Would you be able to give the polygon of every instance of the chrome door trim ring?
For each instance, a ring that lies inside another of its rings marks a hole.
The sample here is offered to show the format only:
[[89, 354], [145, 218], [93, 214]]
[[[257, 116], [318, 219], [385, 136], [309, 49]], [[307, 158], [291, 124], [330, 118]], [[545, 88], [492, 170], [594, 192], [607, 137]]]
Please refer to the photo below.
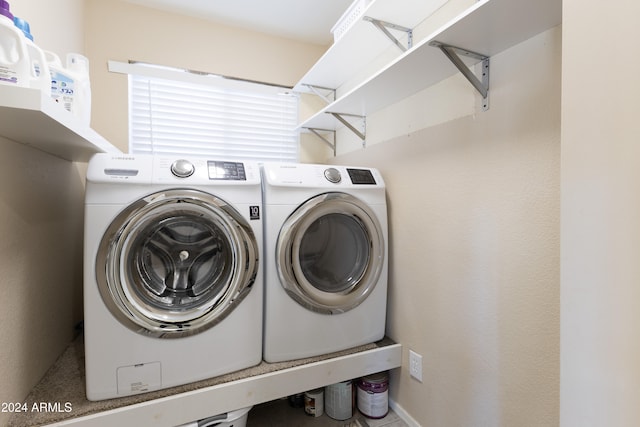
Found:
[[[383, 268], [383, 262], [386, 255], [384, 237], [380, 223], [372, 209], [359, 199], [347, 193], [329, 192], [311, 198], [298, 207], [287, 219], [281, 228], [276, 245], [276, 267], [281, 284], [288, 295], [305, 308], [323, 314], [335, 314], [347, 312], [361, 304], [375, 288]], [[322, 291], [313, 286], [302, 273], [298, 254], [302, 237], [310, 225], [321, 216], [335, 213], [349, 215], [358, 221], [367, 233], [370, 255], [367, 267], [357, 282], [344, 291], [335, 293]]]
[[[249, 224], [238, 211], [223, 200], [211, 194], [191, 189], [172, 189], [151, 194], [130, 204], [116, 216], [105, 232], [99, 245], [95, 266], [95, 273], [99, 292], [104, 303], [117, 320], [132, 331], [144, 335], [162, 338], [177, 338], [196, 334], [204, 331], [216, 325], [232, 312], [250, 291], [258, 273], [259, 249], [255, 236]], [[121, 254], [127, 251], [127, 242], [135, 230], [135, 225], [158, 210], [174, 208], [177, 203], [181, 209], [192, 210], [201, 214], [223, 230], [232, 248], [234, 261], [231, 276], [221, 296], [188, 313], [154, 312], [137, 299], [130, 289], [126, 279], [121, 276], [122, 266]]]

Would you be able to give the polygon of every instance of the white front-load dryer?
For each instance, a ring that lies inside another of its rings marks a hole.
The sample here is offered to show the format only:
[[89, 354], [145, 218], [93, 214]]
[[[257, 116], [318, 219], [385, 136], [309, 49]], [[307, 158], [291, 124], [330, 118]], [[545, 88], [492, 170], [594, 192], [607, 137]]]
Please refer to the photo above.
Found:
[[268, 362], [278, 362], [329, 353], [376, 341], [385, 335], [387, 292], [387, 209], [384, 182], [377, 169], [305, 164], [264, 164], [263, 169], [263, 201], [265, 213], [265, 299], [263, 359]]
[[84, 301], [86, 388], [88, 400], [98, 400], [136, 394], [204, 379], [255, 365], [261, 362], [262, 348], [263, 275], [260, 254], [262, 247], [262, 197], [259, 165], [249, 162], [226, 162], [213, 159], [160, 156], [97, 154], [88, 164], [85, 206]]

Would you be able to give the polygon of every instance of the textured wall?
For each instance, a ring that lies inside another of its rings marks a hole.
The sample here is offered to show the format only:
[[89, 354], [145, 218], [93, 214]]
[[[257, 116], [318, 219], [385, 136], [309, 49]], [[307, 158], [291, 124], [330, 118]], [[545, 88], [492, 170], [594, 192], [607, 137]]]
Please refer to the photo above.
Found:
[[614, 6], [600, 2], [589, 3], [573, 0], [563, 0], [562, 159], [562, 360], [561, 426], [566, 427], [603, 426], [640, 426], [640, 275], [640, 136], [639, 115], [640, 82], [637, 73], [640, 57], [627, 53], [638, 52], [640, 3], [632, 0], [617, 1]]
[[[0, 402], [21, 402], [74, 336], [74, 325], [82, 319], [81, 285], [84, 176], [77, 165], [0, 137], [0, 293]], [[63, 0], [55, 2], [44, 2], [37, 0], [10, 1], [12, 13], [29, 21], [37, 45], [63, 56], [70, 52], [83, 53], [83, 0]], [[0, 425], [6, 425], [9, 413], [0, 413]]]
[[[21, 402], [74, 337], [74, 327], [82, 318], [82, 287], [83, 175], [78, 169], [77, 165], [0, 137], [0, 283], [1, 298], [0, 303], [0, 402]], [[10, 413], [0, 413], [0, 425], [4, 425]]]
[[[452, 121], [411, 132], [411, 127], [419, 126], [420, 114], [445, 103], [437, 87], [430, 90], [402, 103], [368, 118], [371, 126], [379, 115], [400, 137], [337, 157], [333, 161], [344, 164], [361, 164], [379, 167], [387, 183], [390, 221], [390, 258], [388, 335], [404, 345], [403, 368], [393, 373], [391, 398], [424, 427], [505, 426], [557, 426], [559, 422], [560, 265], [559, 254], [560, 105], [561, 32], [558, 27], [491, 58], [491, 110], [458, 117], [459, 107], [451, 109]], [[408, 377], [408, 349], [423, 354], [423, 383]], [[457, 91], [456, 80], [442, 83]], [[461, 89], [472, 93], [470, 86]]]

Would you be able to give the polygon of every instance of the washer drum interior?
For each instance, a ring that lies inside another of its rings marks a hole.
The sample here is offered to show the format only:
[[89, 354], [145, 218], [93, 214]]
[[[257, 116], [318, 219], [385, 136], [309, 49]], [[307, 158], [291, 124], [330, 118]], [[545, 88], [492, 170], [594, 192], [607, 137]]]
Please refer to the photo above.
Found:
[[96, 260], [96, 277], [101, 297], [110, 311], [121, 323], [137, 333], [164, 338], [180, 337], [201, 332], [220, 322], [245, 298], [254, 283], [258, 269], [259, 250], [253, 231], [239, 212], [221, 199], [210, 194], [190, 189], [181, 189], [154, 193], [131, 204], [114, 219], [101, 240]]

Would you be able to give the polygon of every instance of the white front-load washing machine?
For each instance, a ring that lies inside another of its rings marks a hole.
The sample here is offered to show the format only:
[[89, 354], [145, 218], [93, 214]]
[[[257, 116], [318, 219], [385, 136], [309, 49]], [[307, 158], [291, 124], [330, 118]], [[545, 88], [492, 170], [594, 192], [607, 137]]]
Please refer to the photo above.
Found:
[[263, 357], [266, 362], [283, 361], [329, 353], [376, 341], [383, 338], [385, 332], [387, 293], [387, 209], [384, 182], [377, 169], [303, 164], [264, 164], [263, 169], [263, 197], [265, 224], [265, 304]]
[[262, 203], [260, 169], [256, 163], [219, 161], [214, 159], [161, 156], [96, 154], [88, 164], [85, 203], [84, 301], [86, 388], [88, 400], [98, 400], [135, 394], [192, 382], [255, 365], [261, 362], [262, 346], [263, 276], [260, 255], [262, 244]]

